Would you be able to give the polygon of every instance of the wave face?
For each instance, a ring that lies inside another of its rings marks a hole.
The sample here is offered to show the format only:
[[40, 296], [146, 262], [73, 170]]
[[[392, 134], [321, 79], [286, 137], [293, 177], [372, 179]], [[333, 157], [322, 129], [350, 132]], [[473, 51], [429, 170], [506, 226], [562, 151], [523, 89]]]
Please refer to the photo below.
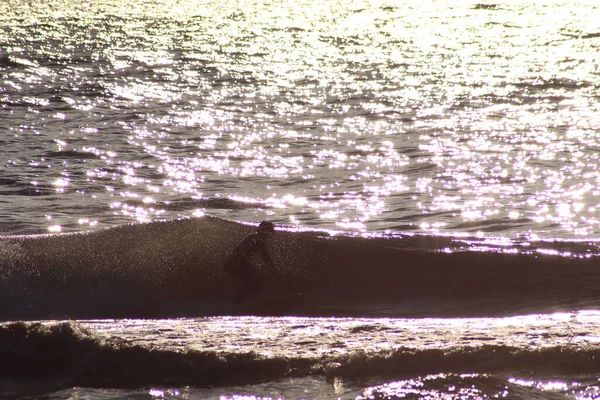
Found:
[[[560, 250], [562, 243], [532, 243], [525, 252], [486, 244], [485, 251], [464, 250], [473, 248], [472, 240], [468, 244], [449, 238], [411, 236], [365, 237], [332, 236], [325, 232], [305, 232], [278, 230], [268, 246], [276, 264], [276, 271], [268, 280], [261, 295], [265, 298], [304, 292], [302, 303], [293, 308], [267, 312], [297, 315], [380, 315], [384, 316], [455, 315], [491, 315], [576, 309], [599, 306], [600, 276], [593, 243], [571, 244], [569, 257]], [[168, 317], [236, 314], [248, 312], [232, 305], [230, 301], [237, 291], [237, 283], [225, 273], [222, 267], [223, 259], [244, 236], [254, 231], [256, 227], [210, 217], [130, 225], [86, 233], [33, 236], [5, 236], [0, 239], [1, 272], [0, 319], [151, 317]]]

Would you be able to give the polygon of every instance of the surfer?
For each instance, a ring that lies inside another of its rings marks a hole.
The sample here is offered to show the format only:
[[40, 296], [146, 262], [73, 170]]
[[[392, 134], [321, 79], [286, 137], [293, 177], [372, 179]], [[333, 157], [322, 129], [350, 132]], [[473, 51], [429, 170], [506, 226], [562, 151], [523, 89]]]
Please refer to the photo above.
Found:
[[240, 302], [249, 294], [252, 298], [256, 297], [265, 280], [264, 276], [260, 273], [257, 266], [248, 260], [258, 252], [268, 265], [273, 269], [273, 263], [266, 248], [266, 242], [272, 235], [274, 231], [274, 225], [268, 221], [264, 221], [259, 224], [257, 231], [245, 237], [226, 258], [224, 263], [224, 267], [226, 271], [240, 282], [242, 286], [233, 301]]

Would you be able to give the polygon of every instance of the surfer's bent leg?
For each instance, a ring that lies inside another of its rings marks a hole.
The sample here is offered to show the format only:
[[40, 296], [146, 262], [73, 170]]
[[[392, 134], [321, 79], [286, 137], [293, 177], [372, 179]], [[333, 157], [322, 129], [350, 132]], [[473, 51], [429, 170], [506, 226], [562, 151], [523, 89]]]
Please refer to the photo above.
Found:
[[246, 288], [243, 283], [243, 279], [242, 274], [243, 268], [240, 264], [239, 260], [229, 257], [224, 261], [224, 268], [227, 273], [242, 284], [240, 288], [237, 293], [233, 299], [233, 302], [240, 302], [246, 294]]
[[257, 267], [252, 263], [246, 260], [243, 263], [243, 273], [239, 275], [242, 280], [242, 284], [244, 288], [244, 296], [249, 293], [249, 297], [253, 299], [257, 296], [264, 282], [264, 280]]
[[232, 260], [230, 259], [225, 262], [225, 268], [228, 273], [241, 283], [241, 287], [233, 300], [235, 303], [240, 302], [245, 298], [248, 293], [253, 297], [256, 297], [264, 280], [258, 272], [257, 266], [246, 260]]
[[255, 298], [257, 297], [260, 290], [265, 282], [265, 279], [263, 275], [259, 273], [255, 265], [253, 271], [253, 272], [250, 277], [248, 286], [251, 298]]

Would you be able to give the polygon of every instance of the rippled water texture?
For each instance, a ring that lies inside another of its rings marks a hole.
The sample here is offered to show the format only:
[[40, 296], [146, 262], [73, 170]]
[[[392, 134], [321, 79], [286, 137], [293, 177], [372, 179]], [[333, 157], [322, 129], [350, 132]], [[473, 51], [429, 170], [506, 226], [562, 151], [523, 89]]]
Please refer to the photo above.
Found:
[[58, 0], [36, 3], [7, 0], [0, 3], [0, 127], [1, 209], [2, 229], [6, 233], [79, 230], [125, 223], [206, 213], [246, 222], [268, 217], [276, 223], [353, 231], [406, 232], [544, 237], [548, 238], [599, 237], [600, 77], [600, 7], [594, 2], [538, 2], [334, 1], [178, 1]]

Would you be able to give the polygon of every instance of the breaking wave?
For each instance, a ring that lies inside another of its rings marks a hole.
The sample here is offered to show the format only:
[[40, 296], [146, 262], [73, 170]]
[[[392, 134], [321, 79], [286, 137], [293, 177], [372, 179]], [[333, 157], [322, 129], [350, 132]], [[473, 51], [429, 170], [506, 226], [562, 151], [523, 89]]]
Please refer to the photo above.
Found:
[[[404, 236], [352, 237], [323, 232], [297, 231], [281, 228], [268, 245], [278, 268], [264, 288], [263, 297], [271, 297], [304, 292], [303, 302], [293, 309], [280, 311], [285, 314], [342, 316], [347, 315], [379, 315], [402, 316], [433, 315], [491, 315], [577, 309], [600, 305], [600, 270], [597, 266], [597, 243], [542, 242], [525, 246], [488, 243], [447, 237]], [[237, 285], [222, 269], [222, 260], [241, 238], [255, 230], [254, 226], [208, 217], [122, 226], [89, 233], [0, 237], [0, 319], [33, 319], [147, 317], [154, 318], [229, 314], [242, 312], [229, 304]]]
[[[324, 375], [330, 379], [365, 380], [376, 377], [380, 380], [436, 374], [471, 374], [460, 377], [484, 382], [493, 379], [485, 374], [501, 375], [505, 373], [542, 376], [588, 374], [597, 374], [600, 370], [600, 351], [597, 347], [579, 348], [556, 346], [543, 348], [527, 347], [513, 347], [506, 345], [458, 346], [452, 349], [402, 348], [371, 353], [359, 351], [344, 355], [329, 354], [316, 357], [306, 357], [301, 354], [270, 357], [253, 353], [200, 351], [187, 349], [172, 351], [149, 345], [136, 344], [114, 337], [102, 337], [74, 322], [65, 322], [49, 324], [14, 322], [0, 325], [0, 352], [3, 362], [0, 368], [0, 375], [15, 382], [25, 382], [43, 379], [55, 386], [74, 386], [124, 388], [151, 385], [173, 386], [188, 385], [196, 386], [246, 384], [292, 377]], [[431, 377], [423, 379], [432, 381]]]

